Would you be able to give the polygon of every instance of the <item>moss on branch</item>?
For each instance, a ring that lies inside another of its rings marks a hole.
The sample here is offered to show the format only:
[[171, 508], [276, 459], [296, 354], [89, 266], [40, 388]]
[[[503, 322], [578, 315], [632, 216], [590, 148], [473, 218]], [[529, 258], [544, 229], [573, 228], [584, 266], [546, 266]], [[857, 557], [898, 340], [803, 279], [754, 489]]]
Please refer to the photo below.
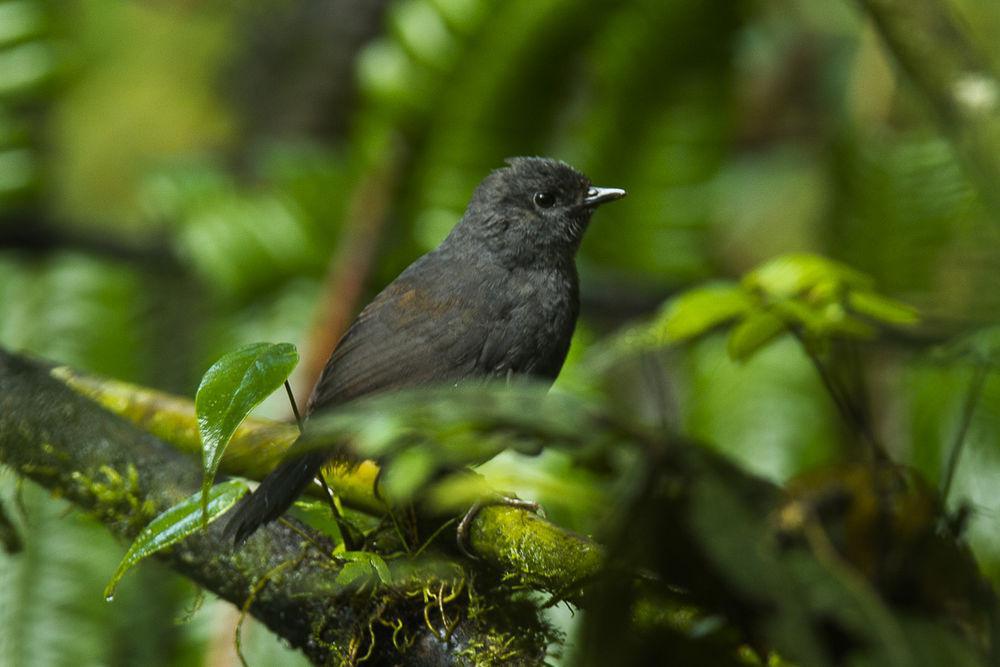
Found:
[[[368, 653], [368, 664], [396, 664], [403, 660], [438, 665], [465, 663], [469, 659], [487, 664], [500, 647], [519, 663], [540, 664], [552, 635], [533, 608], [524, 608], [514, 617], [504, 612], [518, 601], [502, 588], [486, 589], [455, 582], [455, 571], [474, 582], [476, 575], [456, 568], [437, 584], [433, 574], [394, 577], [390, 585], [337, 586], [335, 579], [342, 565], [330, 555], [332, 546], [321, 534], [297, 522], [285, 520], [268, 525], [238, 550], [222, 536], [221, 521], [187, 538], [159, 556], [166, 564], [223, 598], [249, 611], [317, 664], [353, 663]], [[201, 471], [197, 460], [70, 389], [42, 364], [0, 350], [0, 461], [92, 514], [118, 536], [131, 539], [152, 516], [193, 493], [200, 485]], [[193, 429], [173, 416], [185, 413], [184, 402], [162, 396], [161, 409], [122, 396], [116, 408], [141, 423], [156, 425], [151, 430], [191, 444]], [[458, 591], [435, 606], [448, 623], [440, 627], [427, 622], [426, 591]], [[246, 431], [246, 438], [255, 437], [284, 432], [278, 424]], [[55, 371], [65, 379], [66, 371]]]
[[[538, 588], [576, 599], [576, 589], [597, 574], [603, 561], [603, 550], [592, 540], [562, 529], [522, 509], [505, 506], [491, 506], [478, 513], [471, 526], [471, 544], [477, 556], [506, 575], [515, 577]], [[130, 384], [81, 374], [66, 367], [52, 369], [52, 374], [79, 392], [185, 452], [201, 455], [193, 401]], [[297, 430], [294, 425], [250, 418], [238, 429], [226, 451], [221, 467], [224, 472], [259, 479], [272, 469], [296, 438]], [[384, 502], [373, 493], [378, 467], [369, 461], [352, 470], [336, 467], [327, 469], [325, 477], [344, 503], [363, 512], [382, 514], [386, 509]]]

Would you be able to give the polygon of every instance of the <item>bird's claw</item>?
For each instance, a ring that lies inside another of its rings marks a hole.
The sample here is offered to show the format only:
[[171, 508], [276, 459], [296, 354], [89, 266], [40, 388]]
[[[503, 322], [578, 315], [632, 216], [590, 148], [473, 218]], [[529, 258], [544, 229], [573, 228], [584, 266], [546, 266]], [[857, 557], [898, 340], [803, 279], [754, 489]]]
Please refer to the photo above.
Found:
[[456, 530], [457, 545], [460, 551], [469, 558], [476, 559], [477, 557], [472, 553], [470, 539], [470, 531], [472, 522], [483, 508], [489, 506], [501, 505], [513, 507], [537, 513], [541, 510], [541, 506], [536, 502], [507, 496], [502, 496], [494, 498], [475, 502], [460, 520]]

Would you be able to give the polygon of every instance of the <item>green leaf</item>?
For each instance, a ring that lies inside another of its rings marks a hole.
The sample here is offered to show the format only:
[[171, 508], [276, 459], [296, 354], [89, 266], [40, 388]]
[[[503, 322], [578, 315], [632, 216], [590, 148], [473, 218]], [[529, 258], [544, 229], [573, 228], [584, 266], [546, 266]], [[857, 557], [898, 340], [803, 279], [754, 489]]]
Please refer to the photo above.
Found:
[[[344, 551], [343, 538], [338, 521], [328, 500], [313, 499], [303, 496], [295, 502], [288, 513], [315, 529], [331, 537], [334, 543], [334, 550]], [[366, 535], [381, 527], [380, 517], [357, 511], [349, 507], [341, 507], [340, 511], [344, 522], [350, 529], [362, 535]]]
[[387, 565], [383, 558], [376, 553], [363, 551], [346, 551], [336, 554], [337, 559], [347, 562], [338, 575], [336, 582], [340, 585], [347, 586], [363, 576], [370, 576], [374, 574], [382, 584], [387, 585], [391, 583], [391, 574]]
[[778, 257], [753, 270], [744, 277], [743, 284], [746, 288], [758, 291], [772, 298], [788, 298], [800, 295], [819, 286], [822, 292], [827, 293], [836, 285], [865, 289], [870, 288], [872, 281], [870, 277], [843, 264], [817, 255], [806, 253], [795, 253]]
[[834, 336], [863, 339], [871, 338], [875, 332], [872, 326], [850, 315], [839, 302], [827, 303], [819, 308], [796, 299], [779, 301], [772, 305], [773, 310], [789, 325], [796, 325], [805, 330], [806, 334], [814, 338], [828, 338]]
[[346, 587], [351, 585], [359, 579], [371, 577], [372, 569], [367, 563], [361, 562], [347, 562], [340, 571], [335, 579], [335, 583], [340, 586]]
[[881, 295], [871, 291], [853, 291], [848, 294], [847, 303], [850, 309], [856, 313], [887, 324], [903, 326], [915, 325], [919, 320], [919, 314], [916, 309], [908, 305]]
[[434, 452], [425, 447], [415, 446], [403, 450], [392, 458], [385, 466], [380, 484], [387, 498], [397, 501], [408, 500], [421, 488], [426, 484], [436, 470], [436, 458], [441, 459]]
[[[421, 450], [433, 452], [435, 469], [450, 468], [483, 462], [508, 447], [527, 453], [538, 453], [543, 446], [571, 447], [577, 452], [607, 436], [607, 427], [601, 425], [601, 417], [592, 404], [567, 394], [549, 393], [546, 385], [518, 381], [509, 387], [504, 383], [488, 383], [475, 387], [434, 386], [414, 388], [360, 398], [311, 419], [309, 431], [295, 444], [300, 454], [327, 448], [336, 443], [349, 442], [353, 452], [364, 458], [393, 458], [419, 441]], [[413, 460], [413, 479], [417, 478], [426, 461]]]
[[370, 563], [383, 586], [391, 583], [391, 574], [386, 562], [379, 555], [372, 553]]
[[203, 510], [207, 511], [208, 494], [225, 450], [233, 434], [252, 409], [282, 385], [298, 362], [298, 353], [292, 344], [255, 343], [226, 354], [210, 367], [203, 377], [196, 395], [195, 406], [202, 445], [203, 470], [202, 499]]
[[[475, 503], [489, 498], [495, 494], [495, 490], [481, 474], [452, 474], [435, 481], [429, 488], [427, 492], [427, 498], [428, 506], [439, 512], [464, 512]], [[568, 501], [568, 497], [560, 497], [560, 502]]]
[[813, 334], [822, 334], [828, 330], [830, 323], [830, 317], [826, 316], [823, 311], [797, 299], [784, 299], [771, 304], [771, 312], [778, 316], [787, 326], [803, 329]]
[[732, 331], [728, 340], [727, 349], [731, 358], [738, 361], [745, 361], [757, 351], [778, 337], [787, 330], [786, 323], [782, 318], [769, 311], [757, 310], [741, 321]]
[[940, 361], [949, 362], [962, 360], [976, 364], [991, 367], [1000, 366], [1000, 326], [993, 326], [977, 330], [953, 340], [934, 351], [934, 358]]
[[336, 546], [343, 545], [343, 538], [328, 501], [324, 500], [309, 499], [303, 496], [293, 504], [290, 513], [298, 519], [315, 529], [332, 537]]
[[[153, 519], [140, 533], [132, 543], [105, 589], [104, 594], [109, 601], [113, 598], [116, 586], [120, 580], [129, 569], [142, 560], [178, 542], [198, 530], [202, 523], [199, 518], [204, 516], [201, 503], [203, 496], [198, 492], [166, 510]], [[232, 507], [247, 491], [246, 485], [238, 480], [229, 480], [213, 487], [208, 495], [207, 512], [207, 522], [211, 522]]]
[[752, 307], [752, 300], [745, 290], [738, 285], [726, 284], [715, 284], [691, 290], [671, 300], [666, 309], [654, 325], [657, 338], [663, 342], [675, 342], [689, 339], [701, 335], [714, 328], [749, 312]]

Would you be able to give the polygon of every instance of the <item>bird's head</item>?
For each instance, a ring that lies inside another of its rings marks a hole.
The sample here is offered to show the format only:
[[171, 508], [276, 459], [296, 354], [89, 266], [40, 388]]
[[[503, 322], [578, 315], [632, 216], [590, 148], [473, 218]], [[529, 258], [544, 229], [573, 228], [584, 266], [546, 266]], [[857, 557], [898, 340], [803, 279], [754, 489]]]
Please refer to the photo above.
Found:
[[565, 163], [553, 159], [536, 157], [517, 157], [506, 160], [508, 166], [491, 172], [476, 188], [465, 215], [455, 230], [461, 236], [471, 235], [485, 240], [490, 249], [514, 264], [531, 264], [572, 259], [594, 210], [602, 204], [626, 196], [622, 189], [594, 187], [587, 177]]

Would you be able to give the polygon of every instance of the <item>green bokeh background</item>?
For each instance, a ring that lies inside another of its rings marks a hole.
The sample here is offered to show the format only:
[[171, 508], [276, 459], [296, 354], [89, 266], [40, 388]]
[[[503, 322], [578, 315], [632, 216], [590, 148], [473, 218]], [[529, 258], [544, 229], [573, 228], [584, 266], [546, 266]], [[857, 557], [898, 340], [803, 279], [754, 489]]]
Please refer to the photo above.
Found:
[[[983, 205], [951, 145], [855, 3], [838, 0], [371, 0], [183, 0], [5, 0], [0, 3], [0, 345], [192, 397], [201, 374], [215, 358], [238, 345], [262, 340], [294, 342], [306, 357], [334, 257], [369, 211], [387, 206], [371, 273], [359, 277], [369, 297], [451, 229], [477, 181], [511, 154], [551, 155], [569, 161], [601, 185], [626, 187], [630, 197], [597, 214], [579, 255], [584, 314], [559, 391], [594, 392], [594, 377], [582, 367], [588, 351], [613, 332], [650, 315], [673, 294], [710, 278], [733, 278], [778, 253], [812, 250], [871, 273], [883, 292], [918, 307], [926, 317], [923, 342], [884, 340], [865, 354], [877, 425], [893, 456], [938, 480], [972, 371], [930, 359], [929, 344], [996, 322], [1000, 313], [1000, 214]], [[20, 505], [26, 553], [0, 556], [0, 665], [231, 665], [233, 610], [209, 599], [194, 611], [194, 586], [148, 563], [125, 579], [112, 605], [100, 593], [125, 548], [95, 523], [0, 470], [0, 496], [8, 507]], [[847, 437], [807, 358], [790, 339], [741, 364], [730, 361], [719, 336], [663, 354], [669, 414], [691, 435], [777, 482], [843, 456]], [[985, 572], [1000, 578], [1000, 401], [1000, 380], [988, 380], [950, 501], [973, 507], [969, 536]], [[539, 500], [557, 522], [590, 533], [603, 515], [595, 481], [557, 454], [529, 460], [505, 455], [485, 467], [497, 485]], [[995, 62], [1000, 60], [1000, 3], [952, 0], [971, 39]], [[642, 414], [661, 410], [631, 368], [622, 367], [610, 393]], [[257, 626], [245, 633], [251, 665], [302, 662]], [[287, 417], [282, 396], [265, 403], [262, 415]]]

